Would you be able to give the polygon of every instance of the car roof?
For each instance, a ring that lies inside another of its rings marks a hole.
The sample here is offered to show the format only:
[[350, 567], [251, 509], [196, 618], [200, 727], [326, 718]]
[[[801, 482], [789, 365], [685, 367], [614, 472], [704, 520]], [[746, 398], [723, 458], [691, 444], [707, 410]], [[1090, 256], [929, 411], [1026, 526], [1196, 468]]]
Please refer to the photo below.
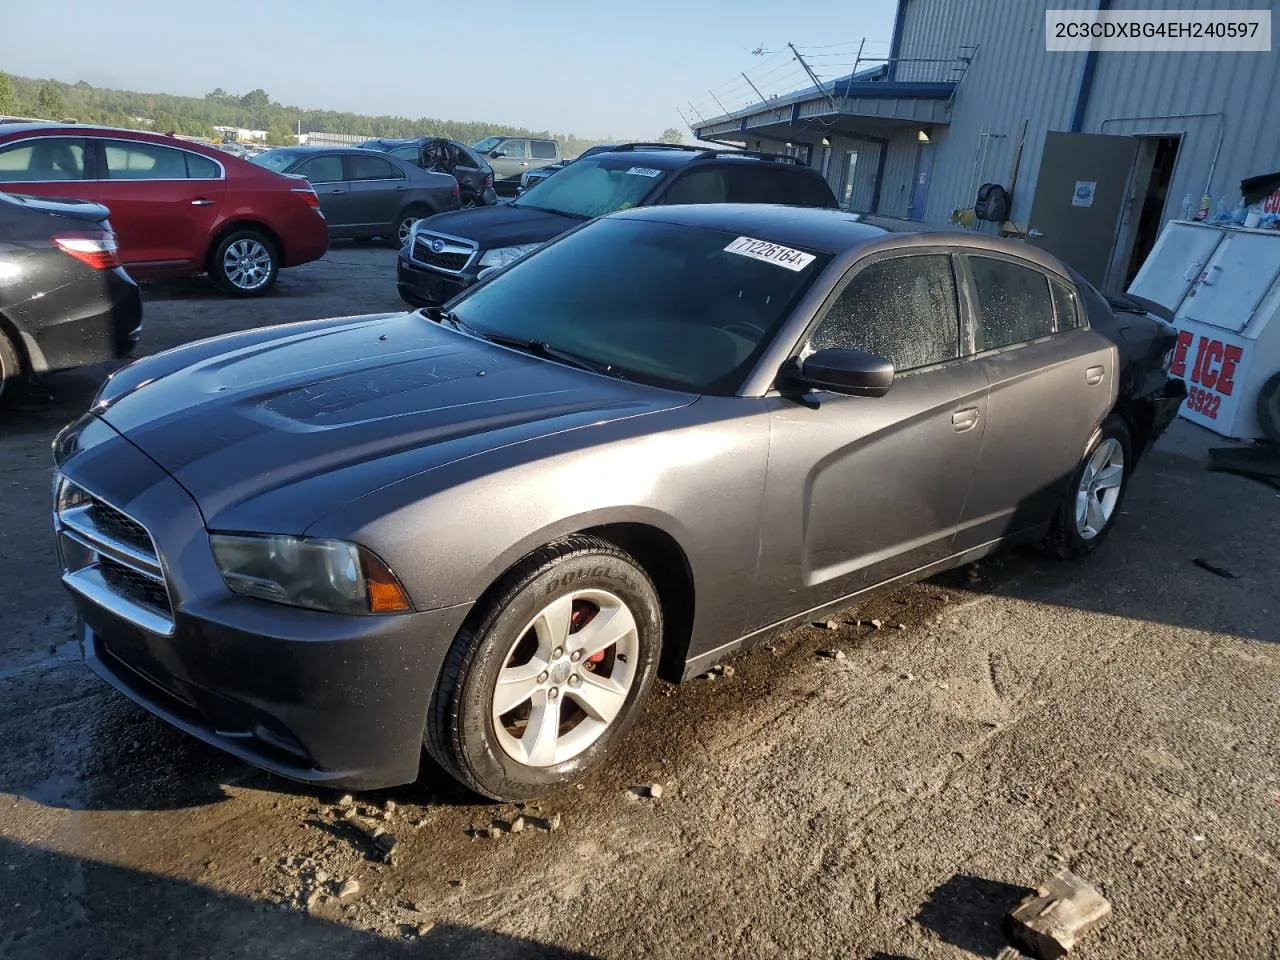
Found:
[[341, 145], [298, 145], [294, 146], [271, 147], [269, 151], [289, 152], [303, 154], [328, 153], [350, 153], [365, 156], [370, 152], [356, 147]]
[[836, 255], [875, 242], [901, 237], [905, 246], [940, 245], [964, 249], [1011, 254], [1063, 275], [1068, 273], [1056, 258], [1028, 244], [952, 227], [929, 224], [898, 218], [832, 209], [760, 204], [707, 203], [702, 204], [640, 207], [614, 213], [602, 219], [644, 220], [721, 231]]

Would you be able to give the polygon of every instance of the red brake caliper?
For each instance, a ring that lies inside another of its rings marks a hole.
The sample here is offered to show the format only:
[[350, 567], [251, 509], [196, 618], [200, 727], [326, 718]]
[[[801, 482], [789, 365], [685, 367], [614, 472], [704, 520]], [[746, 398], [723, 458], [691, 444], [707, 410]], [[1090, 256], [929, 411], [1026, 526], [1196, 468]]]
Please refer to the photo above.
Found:
[[[575, 606], [571, 619], [570, 634], [574, 633], [580, 630], [593, 619], [597, 611], [595, 608], [584, 604], [583, 606]], [[585, 663], [596, 664], [602, 662], [607, 651], [603, 650], [586, 659]]]

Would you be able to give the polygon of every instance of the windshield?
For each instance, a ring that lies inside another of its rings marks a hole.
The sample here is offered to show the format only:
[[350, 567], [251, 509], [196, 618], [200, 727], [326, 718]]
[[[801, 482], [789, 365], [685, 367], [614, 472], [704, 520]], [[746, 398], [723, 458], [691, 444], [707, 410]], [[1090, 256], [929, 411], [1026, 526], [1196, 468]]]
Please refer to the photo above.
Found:
[[498, 136], [494, 136], [480, 140], [472, 145], [473, 149], [481, 153], [486, 153], [492, 150], [507, 138]]
[[295, 153], [285, 150], [269, 150], [248, 158], [251, 162], [278, 172], [290, 165], [296, 158]]
[[591, 218], [637, 206], [661, 180], [667, 171], [648, 168], [624, 157], [606, 154], [588, 158], [581, 158], [566, 166], [553, 177], [548, 177], [532, 186], [515, 202], [515, 206], [546, 210], [578, 217]]
[[788, 266], [725, 250], [732, 245], [744, 246], [737, 234], [652, 221], [609, 219], [596, 221], [516, 263], [491, 282], [475, 288], [456, 303], [455, 317], [478, 333], [540, 342], [605, 368], [613, 375], [659, 386], [725, 396], [733, 395], [798, 300], [826, 265], [828, 256], [795, 253]]

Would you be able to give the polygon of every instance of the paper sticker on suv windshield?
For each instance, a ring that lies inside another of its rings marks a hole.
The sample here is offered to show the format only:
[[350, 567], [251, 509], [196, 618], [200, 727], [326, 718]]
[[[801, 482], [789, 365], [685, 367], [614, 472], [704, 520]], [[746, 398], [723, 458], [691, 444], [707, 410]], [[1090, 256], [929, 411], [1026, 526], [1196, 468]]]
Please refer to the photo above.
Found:
[[640, 167], [632, 167], [626, 171], [626, 175], [636, 175], [651, 178], [661, 177], [662, 171], [657, 169]]
[[777, 265], [796, 272], [803, 270], [815, 259], [814, 255], [766, 241], [745, 237], [739, 237], [725, 248], [726, 252], [734, 253]]

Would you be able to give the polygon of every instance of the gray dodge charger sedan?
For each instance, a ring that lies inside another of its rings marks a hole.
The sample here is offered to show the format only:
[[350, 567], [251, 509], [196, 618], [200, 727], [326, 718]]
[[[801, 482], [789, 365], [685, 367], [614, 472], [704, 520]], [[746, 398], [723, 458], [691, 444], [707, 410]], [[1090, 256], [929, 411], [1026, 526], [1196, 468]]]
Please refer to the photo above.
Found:
[[1110, 304], [1063, 264], [1025, 245], [832, 211], [763, 206], [706, 205], [629, 210], [587, 223], [491, 276], [438, 311], [326, 319], [230, 334], [147, 357], [112, 376], [85, 415], [56, 439], [55, 526], [65, 582], [79, 611], [84, 659], [105, 680], [172, 723], [255, 764], [302, 781], [366, 788], [415, 780], [424, 748], [453, 776], [488, 797], [517, 800], [542, 793], [596, 766], [627, 730], [657, 673], [687, 679], [738, 650], [840, 605], [977, 558], [1013, 541], [1040, 541], [1063, 557], [1089, 554], [1114, 526], [1132, 469], [1174, 416], [1186, 388], [1167, 374], [1175, 333], [1137, 302]]

